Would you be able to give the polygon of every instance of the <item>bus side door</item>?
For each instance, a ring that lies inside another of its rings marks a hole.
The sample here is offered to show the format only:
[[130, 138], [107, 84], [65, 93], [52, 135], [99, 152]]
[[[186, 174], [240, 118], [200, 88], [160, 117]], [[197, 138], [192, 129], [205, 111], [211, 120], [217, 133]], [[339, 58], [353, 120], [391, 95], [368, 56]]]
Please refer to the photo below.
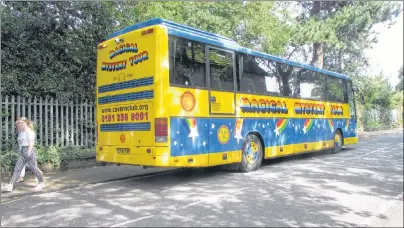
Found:
[[236, 82], [235, 75], [236, 71], [235, 67], [235, 57], [234, 52], [215, 48], [211, 47], [207, 47], [207, 51], [209, 60], [207, 66], [209, 89], [210, 87], [209, 96], [209, 107], [211, 115], [235, 115], [235, 96]]
[[235, 149], [232, 146], [233, 138], [231, 134], [234, 118], [236, 114], [236, 98], [235, 94], [236, 86], [236, 82], [235, 52], [209, 47], [206, 47], [207, 59], [207, 80], [209, 89], [209, 115], [210, 119], [209, 150], [209, 165], [211, 166], [230, 163], [234, 160], [232, 154], [226, 153]]

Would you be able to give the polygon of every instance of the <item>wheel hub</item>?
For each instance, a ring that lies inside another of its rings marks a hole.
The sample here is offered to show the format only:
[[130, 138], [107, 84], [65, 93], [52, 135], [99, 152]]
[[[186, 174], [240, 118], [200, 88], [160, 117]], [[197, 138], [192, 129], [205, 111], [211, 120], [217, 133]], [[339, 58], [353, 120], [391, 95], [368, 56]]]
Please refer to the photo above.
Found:
[[335, 134], [334, 140], [337, 147], [340, 147], [341, 143], [341, 138], [339, 134]]
[[251, 142], [247, 144], [246, 149], [246, 158], [248, 163], [251, 164], [255, 163], [257, 161], [258, 157], [258, 146], [255, 142]]

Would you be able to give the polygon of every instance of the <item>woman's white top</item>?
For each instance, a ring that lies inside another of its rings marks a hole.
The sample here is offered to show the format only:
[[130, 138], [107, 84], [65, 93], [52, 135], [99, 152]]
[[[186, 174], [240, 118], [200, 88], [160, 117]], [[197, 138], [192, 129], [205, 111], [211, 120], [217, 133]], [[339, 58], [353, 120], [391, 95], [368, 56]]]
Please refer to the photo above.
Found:
[[25, 130], [25, 131], [20, 132], [18, 136], [18, 143], [20, 148], [24, 146], [28, 146], [35, 143], [35, 133], [29, 130]]

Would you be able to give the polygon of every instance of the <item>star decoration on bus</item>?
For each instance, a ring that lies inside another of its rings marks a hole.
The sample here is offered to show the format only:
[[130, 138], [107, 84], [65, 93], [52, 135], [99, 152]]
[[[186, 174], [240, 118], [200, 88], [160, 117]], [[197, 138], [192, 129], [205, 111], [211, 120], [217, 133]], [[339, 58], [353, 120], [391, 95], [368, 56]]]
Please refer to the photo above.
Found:
[[239, 144], [240, 140], [244, 139], [243, 138], [241, 134], [241, 131], [236, 130], [235, 135], [235, 137], [233, 138], [237, 139], [237, 143]]
[[311, 119], [306, 119], [304, 123], [303, 131], [305, 135], [309, 130], [310, 130], [314, 123], [315, 122]]
[[274, 131], [276, 134], [276, 136], [280, 136], [278, 135], [283, 132], [286, 128], [287, 125], [289, 121], [288, 119], [279, 119], [276, 124], [276, 127]]
[[279, 136], [279, 128], [277, 128], [273, 131], [276, 133], [276, 136]]
[[190, 135], [189, 133], [188, 137], [191, 137], [194, 144], [195, 141], [195, 138], [200, 135], [198, 134], [197, 130], [197, 126], [194, 127], [190, 129]]
[[215, 125], [216, 124], [212, 123], [211, 128], [214, 129], [215, 129]]
[[202, 144], [204, 145], [202, 146], [206, 146], [206, 142], [204, 140]]
[[175, 141], [173, 142], [174, 146], [177, 146], [177, 142]]

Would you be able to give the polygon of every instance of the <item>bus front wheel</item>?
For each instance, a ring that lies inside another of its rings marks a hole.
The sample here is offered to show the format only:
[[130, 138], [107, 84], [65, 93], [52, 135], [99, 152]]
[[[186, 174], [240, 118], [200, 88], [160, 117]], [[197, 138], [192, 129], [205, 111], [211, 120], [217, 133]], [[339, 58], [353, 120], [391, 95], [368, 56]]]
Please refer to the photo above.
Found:
[[263, 155], [263, 151], [262, 144], [260, 140], [257, 136], [253, 134], [249, 134], [246, 138], [243, 143], [242, 150], [242, 157], [239, 169], [242, 172], [248, 172], [257, 170], [260, 166], [262, 161]]

